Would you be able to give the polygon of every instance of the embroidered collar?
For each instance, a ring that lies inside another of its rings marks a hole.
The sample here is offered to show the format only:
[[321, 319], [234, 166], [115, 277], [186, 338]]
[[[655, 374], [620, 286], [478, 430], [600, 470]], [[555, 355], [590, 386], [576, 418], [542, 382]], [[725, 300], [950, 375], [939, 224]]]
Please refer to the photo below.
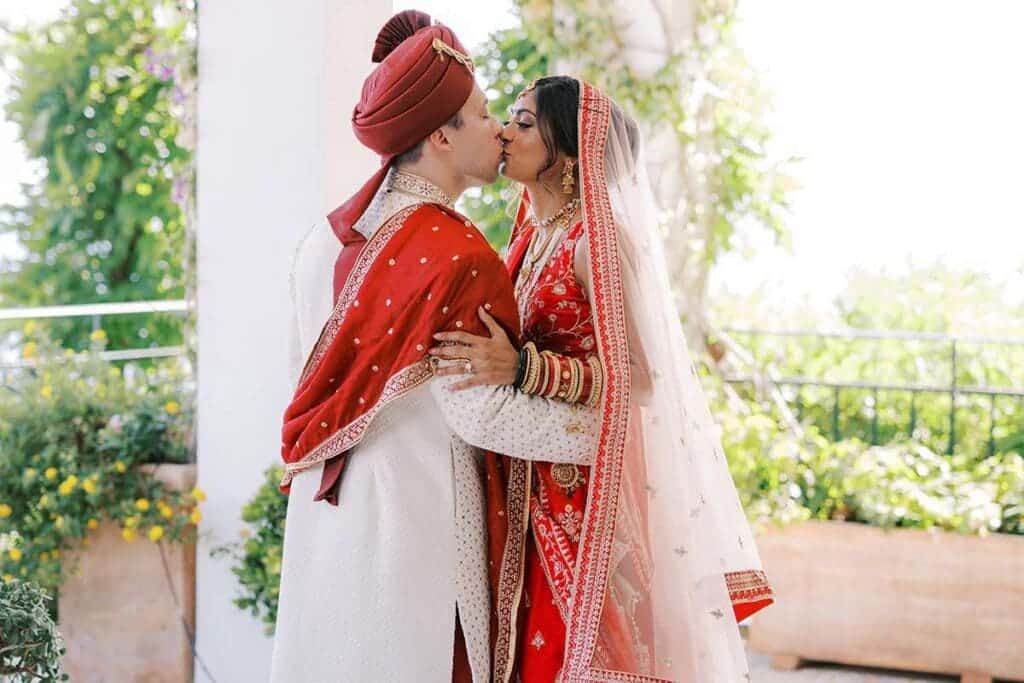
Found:
[[406, 172], [396, 170], [390, 180], [387, 191], [395, 191], [419, 197], [428, 201], [438, 203], [453, 209], [455, 202], [436, 185], [421, 176]]
[[412, 205], [424, 202], [435, 202], [450, 208], [455, 204], [440, 188], [420, 176], [392, 168], [370, 205], [352, 228], [369, 240], [387, 219], [399, 211]]

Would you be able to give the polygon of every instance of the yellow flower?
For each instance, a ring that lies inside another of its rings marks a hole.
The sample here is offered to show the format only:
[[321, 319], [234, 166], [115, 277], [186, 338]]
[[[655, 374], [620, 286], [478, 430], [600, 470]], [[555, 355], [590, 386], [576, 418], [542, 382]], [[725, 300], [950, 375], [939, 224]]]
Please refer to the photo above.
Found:
[[124, 520], [124, 524], [126, 528], [130, 528], [133, 529], [138, 526], [140, 519], [138, 516], [130, 516]]
[[36, 343], [30, 341], [25, 344], [22, 349], [22, 354], [23, 358], [28, 359], [33, 358], [36, 354], [38, 348]]
[[97, 329], [90, 334], [90, 339], [94, 342], [102, 342], [107, 340], [107, 335], [105, 331], [101, 329]]
[[35, 321], [28, 321], [24, 326], [23, 331], [26, 336], [33, 334], [36, 328], [36, 324]]
[[164, 407], [165, 410], [168, 414], [173, 415], [180, 413], [181, 408], [178, 402], [172, 400], [167, 402]]
[[87, 522], [88, 529], [93, 530], [97, 529], [99, 526], [98, 520], [94, 518], [90, 518]]
[[64, 517], [62, 516], [57, 516], [55, 520], [55, 524], [56, 528], [60, 529], [63, 527], [64, 521]]
[[173, 509], [165, 504], [161, 504], [159, 508], [160, 515], [165, 518], [170, 519], [173, 515]]
[[37, 474], [37, 470], [34, 468], [27, 468], [25, 471], [25, 475], [28, 480], [34, 479]]
[[49, 467], [44, 471], [44, 476], [49, 480], [55, 479], [58, 475], [58, 470], [54, 467]]
[[96, 492], [97, 488], [95, 479], [89, 478], [83, 482], [82, 487], [84, 491], [88, 494], [92, 494]]
[[123, 528], [121, 534], [124, 540], [130, 542], [134, 541], [136, 538], [136, 532], [131, 528]]
[[191, 495], [196, 501], [201, 502], [206, 501], [207, 497], [206, 493], [202, 489], [198, 487], [194, 487], [191, 493]]
[[47, 507], [49, 504], [49, 498], [47, 494], [44, 494], [40, 497], [39, 502], [39, 506], [42, 507]]
[[199, 524], [202, 518], [202, 514], [199, 508], [194, 508], [191, 513], [189, 517], [191, 523], [195, 525]]
[[45, 552], [41, 552], [39, 558], [42, 562], [48, 562], [50, 558], [50, 557], [49, 553]]
[[9, 556], [11, 560], [17, 562], [22, 558], [23, 554], [21, 550], [17, 548], [13, 548], [8, 551]]
[[121, 461], [117, 461], [115, 464], [115, 468], [117, 472], [121, 473], [125, 473], [127, 468], [125, 464]]
[[8, 584], [14, 581], [14, 577], [12, 575], [8, 574], [4, 574], [3, 577], [3, 581]]
[[9, 505], [5, 504], [0, 504], [0, 518], [5, 518], [9, 517], [13, 514], [13, 510]]
[[164, 534], [164, 530], [162, 526], [156, 525], [151, 527], [148, 533], [148, 536], [151, 541], [156, 542], [162, 538]]
[[63, 496], [69, 496], [75, 489], [79, 481], [76, 475], [70, 475], [64, 480], [58, 488], [59, 494]]
[[44, 385], [40, 391], [40, 395], [44, 398], [49, 398], [53, 395], [52, 386], [48, 385]]
[[144, 498], [140, 498], [135, 502], [135, 506], [138, 510], [143, 511], [148, 511], [150, 508], [150, 502]]

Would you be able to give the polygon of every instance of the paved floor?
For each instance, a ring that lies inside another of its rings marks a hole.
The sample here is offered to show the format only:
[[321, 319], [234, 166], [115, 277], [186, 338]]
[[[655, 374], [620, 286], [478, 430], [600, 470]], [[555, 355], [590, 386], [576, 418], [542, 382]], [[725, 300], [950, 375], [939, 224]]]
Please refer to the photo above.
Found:
[[796, 671], [772, 671], [768, 656], [750, 652], [749, 656], [751, 667], [752, 683], [956, 683], [960, 677], [942, 676], [846, 667], [826, 664], [817, 664], [805, 666]]

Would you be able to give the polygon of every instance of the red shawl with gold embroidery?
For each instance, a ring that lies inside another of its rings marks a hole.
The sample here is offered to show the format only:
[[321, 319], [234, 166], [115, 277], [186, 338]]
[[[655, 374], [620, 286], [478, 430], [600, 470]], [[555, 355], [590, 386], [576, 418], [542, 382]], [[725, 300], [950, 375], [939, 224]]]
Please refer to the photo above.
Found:
[[459, 328], [477, 335], [487, 333], [478, 316], [478, 307], [485, 307], [515, 339], [519, 333], [512, 287], [503, 263], [478, 230], [459, 213], [436, 204], [418, 204], [396, 213], [364, 244], [355, 239], [346, 244], [343, 259], [352, 264], [338, 292], [335, 305], [306, 364], [292, 400], [284, 415], [281, 452], [286, 468], [281, 490], [288, 491], [291, 479], [300, 472], [336, 457], [333, 467], [340, 474], [346, 452], [359, 443], [374, 417], [384, 406], [427, 381], [433, 375], [427, 352], [435, 332]]

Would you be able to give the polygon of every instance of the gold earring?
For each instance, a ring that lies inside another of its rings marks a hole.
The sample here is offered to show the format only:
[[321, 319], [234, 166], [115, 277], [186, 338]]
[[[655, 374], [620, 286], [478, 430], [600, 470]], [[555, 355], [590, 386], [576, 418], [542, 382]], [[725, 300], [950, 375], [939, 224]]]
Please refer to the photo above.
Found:
[[574, 190], [575, 181], [573, 175], [574, 161], [570, 159], [566, 159], [562, 175], [562, 185], [563, 193], [567, 195], [572, 195]]

